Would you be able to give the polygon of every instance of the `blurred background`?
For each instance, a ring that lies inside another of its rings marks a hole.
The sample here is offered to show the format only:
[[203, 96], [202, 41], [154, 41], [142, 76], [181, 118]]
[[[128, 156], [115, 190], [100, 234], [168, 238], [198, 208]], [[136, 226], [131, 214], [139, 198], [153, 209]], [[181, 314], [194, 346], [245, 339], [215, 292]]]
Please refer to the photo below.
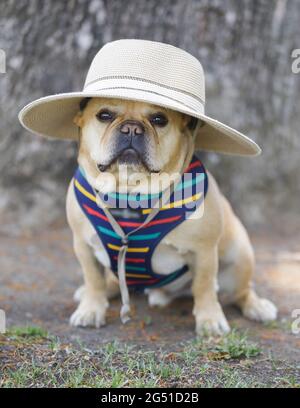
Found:
[[70, 0], [66, 1], [10, 0], [0, 2], [0, 48], [6, 52], [6, 73], [0, 74], [0, 205], [2, 229], [17, 230], [65, 222], [64, 207], [66, 188], [76, 165], [76, 143], [49, 141], [30, 134], [21, 127], [17, 119], [18, 112], [26, 103], [45, 95], [82, 89], [87, 70], [94, 55], [104, 43], [121, 38], [138, 38], [166, 42], [183, 48], [201, 60], [206, 74], [206, 113], [251, 136], [263, 148], [263, 154], [257, 158], [240, 158], [202, 152], [202, 158], [207, 167], [216, 177], [221, 187], [249, 229], [277, 227], [291, 232], [299, 226], [300, 182], [299, 159], [300, 75], [292, 72], [292, 51], [300, 47], [300, 5], [299, 1], [275, 0], [141, 0]]
[[[300, 142], [299, 133], [300, 111], [300, 1], [293, 0], [0, 0], [0, 309], [5, 310], [9, 335], [0, 337], [0, 386], [23, 386], [111, 387], [136, 386], [251, 387], [297, 387], [300, 383], [299, 373], [300, 349], [299, 334], [291, 329], [299, 326], [300, 272], [300, 164]], [[207, 169], [211, 171], [250, 233], [257, 261], [254, 282], [260, 295], [274, 301], [279, 310], [279, 320], [269, 325], [260, 325], [242, 318], [235, 308], [227, 306], [224, 310], [234, 331], [224, 350], [219, 342], [211, 349], [194, 342], [194, 318], [192, 314], [192, 299], [179, 299], [164, 309], [149, 308], [145, 296], [132, 296], [134, 315], [132, 321], [124, 328], [119, 319], [120, 299], [112, 299], [108, 316], [108, 326], [103, 330], [71, 328], [67, 322], [76, 307], [72, 294], [82, 283], [82, 272], [73, 252], [71, 230], [66, 226], [65, 199], [68, 184], [76, 167], [77, 145], [73, 142], [47, 140], [31, 134], [22, 128], [17, 119], [18, 111], [30, 101], [50, 94], [81, 90], [92, 58], [104, 43], [121, 38], [136, 38], [160, 41], [181, 47], [201, 60], [206, 76], [206, 113], [245, 133], [262, 147], [263, 154], [255, 159], [200, 152], [201, 157]], [[183, 343], [192, 339], [197, 349], [183, 348]], [[6, 73], [2, 73], [1, 60], [6, 53]], [[236, 353], [233, 358], [227, 353], [230, 348]], [[132, 355], [132, 363], [128, 359], [128, 349]], [[246, 358], [241, 361], [240, 350]]]

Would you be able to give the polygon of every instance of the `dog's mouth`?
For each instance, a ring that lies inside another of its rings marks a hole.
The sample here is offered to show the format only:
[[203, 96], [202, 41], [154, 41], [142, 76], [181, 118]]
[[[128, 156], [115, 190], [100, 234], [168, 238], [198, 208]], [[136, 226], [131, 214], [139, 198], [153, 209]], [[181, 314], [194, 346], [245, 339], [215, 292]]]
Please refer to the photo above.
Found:
[[124, 164], [133, 166], [137, 166], [143, 164], [142, 159], [141, 161], [140, 155], [135, 149], [131, 148], [126, 148], [128, 149], [123, 150], [119, 156], [118, 159], [118, 163], [120, 164]]
[[133, 168], [143, 167], [147, 172], [152, 173], [159, 173], [161, 170], [151, 168], [151, 166], [146, 162], [142, 156], [137, 150], [132, 147], [129, 147], [124, 149], [113, 158], [109, 163], [105, 164], [98, 164], [97, 166], [100, 172], [104, 172], [111, 168], [113, 164], [125, 165], [129, 166]]

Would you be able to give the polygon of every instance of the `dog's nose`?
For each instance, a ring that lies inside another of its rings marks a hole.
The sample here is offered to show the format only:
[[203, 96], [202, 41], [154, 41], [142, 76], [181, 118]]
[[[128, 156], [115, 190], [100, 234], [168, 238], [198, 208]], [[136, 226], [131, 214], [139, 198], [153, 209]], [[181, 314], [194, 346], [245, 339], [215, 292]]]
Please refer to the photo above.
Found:
[[120, 125], [120, 131], [123, 135], [124, 134], [132, 136], [139, 135], [143, 135], [145, 131], [145, 129], [142, 123], [138, 121], [131, 120], [127, 120]]

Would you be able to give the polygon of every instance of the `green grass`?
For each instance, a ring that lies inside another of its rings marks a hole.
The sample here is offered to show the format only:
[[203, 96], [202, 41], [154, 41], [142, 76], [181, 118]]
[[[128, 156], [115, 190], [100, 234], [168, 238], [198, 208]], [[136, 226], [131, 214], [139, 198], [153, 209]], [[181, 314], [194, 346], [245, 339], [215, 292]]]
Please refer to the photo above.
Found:
[[[1, 353], [0, 364], [0, 387], [126, 387], [217, 387], [238, 388], [272, 386], [281, 387], [298, 387], [299, 381], [296, 370], [291, 369], [283, 370], [281, 361], [280, 365], [273, 359], [262, 355], [262, 350], [254, 343], [249, 340], [247, 335], [234, 330], [228, 335], [216, 340], [210, 339], [195, 340], [176, 345], [176, 350], [168, 351], [162, 349], [152, 350], [114, 341], [103, 344], [95, 350], [85, 349], [83, 344], [75, 344], [63, 343], [57, 338], [48, 334], [44, 329], [34, 326], [11, 328], [6, 335], [0, 336]], [[265, 371], [256, 369], [258, 363]]]
[[42, 328], [37, 326], [32, 326], [26, 325], [28, 326], [13, 326], [7, 331], [6, 335], [14, 338], [18, 337], [35, 338], [47, 338], [48, 336], [48, 332]]
[[297, 378], [293, 375], [289, 376], [285, 376], [277, 378], [276, 377], [277, 382], [283, 384], [284, 387], [299, 388], [300, 388], [300, 382], [299, 377]]
[[187, 362], [192, 362], [200, 352], [202, 356], [206, 355], [209, 359], [218, 360], [242, 359], [244, 358], [249, 359], [258, 356], [261, 352], [260, 347], [255, 343], [248, 340], [247, 332], [243, 333], [238, 332], [235, 328], [229, 334], [213, 341], [212, 340], [200, 339], [194, 341], [185, 349], [184, 355]]
[[250, 358], [258, 356], [261, 352], [260, 347], [255, 343], [249, 341], [246, 333], [242, 334], [234, 330], [222, 339], [220, 343], [215, 346], [215, 352], [223, 354], [228, 358], [232, 359], [245, 358], [249, 359]]
[[292, 321], [289, 319], [285, 318], [283, 319], [279, 319], [272, 321], [263, 323], [265, 327], [271, 330], [280, 330], [286, 333], [291, 333], [292, 329], [291, 327], [292, 325]]

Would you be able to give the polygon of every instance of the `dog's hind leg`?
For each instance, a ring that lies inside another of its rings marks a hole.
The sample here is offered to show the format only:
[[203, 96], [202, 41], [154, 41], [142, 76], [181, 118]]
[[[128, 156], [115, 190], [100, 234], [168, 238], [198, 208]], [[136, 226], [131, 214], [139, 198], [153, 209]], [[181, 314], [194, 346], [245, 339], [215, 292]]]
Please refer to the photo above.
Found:
[[164, 307], [171, 303], [172, 299], [173, 299], [171, 295], [165, 292], [165, 290], [161, 288], [157, 288], [159, 289], [150, 289], [145, 291], [146, 294], [148, 294], [148, 302], [150, 307]]
[[227, 245], [227, 247], [223, 254], [223, 260], [226, 266], [224, 270], [220, 269], [218, 280], [221, 298], [222, 298], [222, 292], [226, 294], [227, 299], [229, 299], [229, 303], [234, 303], [240, 308], [244, 316], [252, 320], [264, 322], [276, 319], [277, 315], [277, 309], [273, 303], [267, 299], [261, 298], [257, 295], [253, 287], [253, 275], [255, 267], [255, 262], [253, 250], [247, 232], [239, 220], [234, 215], [234, 235]]

